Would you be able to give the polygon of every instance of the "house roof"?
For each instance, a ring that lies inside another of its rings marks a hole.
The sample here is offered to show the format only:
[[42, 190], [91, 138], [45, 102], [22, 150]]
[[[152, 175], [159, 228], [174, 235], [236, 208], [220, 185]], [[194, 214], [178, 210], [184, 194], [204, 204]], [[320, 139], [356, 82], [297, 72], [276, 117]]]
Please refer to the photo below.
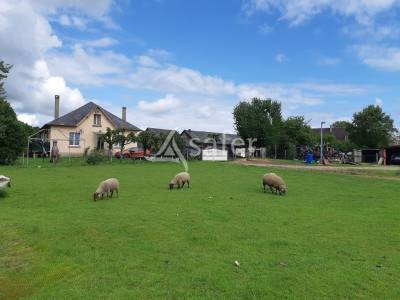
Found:
[[[346, 140], [346, 137], [349, 135], [347, 131], [343, 128], [337, 128], [334, 127], [330, 128], [323, 128], [323, 134], [333, 134], [336, 138], [338, 140]], [[314, 133], [320, 134], [321, 130], [321, 128], [314, 128], [312, 129]]]
[[75, 127], [79, 125], [84, 118], [90, 114], [93, 110], [98, 109], [108, 118], [115, 127], [119, 129], [123, 129], [135, 131], [141, 131], [141, 129], [125, 121], [106, 110], [100, 106], [92, 102], [90, 102], [75, 110], [56, 119], [46, 124], [42, 127], [57, 126], [62, 126]]
[[148, 131], [152, 133], [152, 134], [159, 135], [164, 134], [162, 135], [167, 135], [172, 131], [177, 132], [174, 130], [166, 129], [154, 128], [150, 128], [150, 127], [145, 130]]
[[[183, 130], [182, 134], [186, 133], [191, 139], [195, 138], [197, 139], [199, 143], [210, 143], [210, 141], [205, 141], [210, 138], [214, 135], [218, 135], [222, 137], [223, 133], [210, 132], [204, 131], [195, 131], [188, 129], [190, 130]], [[235, 134], [224, 134], [225, 136], [225, 144], [231, 144], [234, 139], [240, 138], [241, 137]], [[222, 141], [218, 140], [216, 144], [222, 144]]]

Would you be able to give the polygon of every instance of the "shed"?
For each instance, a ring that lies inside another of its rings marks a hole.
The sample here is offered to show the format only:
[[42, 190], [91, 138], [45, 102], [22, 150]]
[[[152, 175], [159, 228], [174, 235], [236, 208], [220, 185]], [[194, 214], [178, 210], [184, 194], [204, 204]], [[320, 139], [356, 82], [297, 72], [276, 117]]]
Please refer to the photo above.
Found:
[[202, 152], [202, 160], [205, 161], [227, 161], [228, 159], [228, 151], [226, 150], [217, 149], [211, 148], [213, 149], [204, 149]]

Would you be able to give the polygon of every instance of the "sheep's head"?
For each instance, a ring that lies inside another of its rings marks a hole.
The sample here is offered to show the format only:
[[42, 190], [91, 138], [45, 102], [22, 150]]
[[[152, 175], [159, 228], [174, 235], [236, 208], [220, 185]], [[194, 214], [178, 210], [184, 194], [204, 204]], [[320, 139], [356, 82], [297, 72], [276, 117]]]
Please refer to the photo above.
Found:
[[100, 193], [94, 192], [93, 195], [93, 200], [95, 201], [99, 199], [100, 197]]
[[286, 185], [281, 185], [280, 187], [279, 185], [279, 190], [281, 194], [286, 194], [288, 189], [287, 189]]

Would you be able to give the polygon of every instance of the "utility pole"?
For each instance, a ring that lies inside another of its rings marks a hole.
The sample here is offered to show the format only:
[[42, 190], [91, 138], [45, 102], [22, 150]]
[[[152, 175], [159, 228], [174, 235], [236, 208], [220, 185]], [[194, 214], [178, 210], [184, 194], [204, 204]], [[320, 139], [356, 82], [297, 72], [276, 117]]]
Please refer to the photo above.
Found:
[[323, 164], [323, 125], [327, 122], [321, 122], [321, 136], [320, 151], [320, 163]]

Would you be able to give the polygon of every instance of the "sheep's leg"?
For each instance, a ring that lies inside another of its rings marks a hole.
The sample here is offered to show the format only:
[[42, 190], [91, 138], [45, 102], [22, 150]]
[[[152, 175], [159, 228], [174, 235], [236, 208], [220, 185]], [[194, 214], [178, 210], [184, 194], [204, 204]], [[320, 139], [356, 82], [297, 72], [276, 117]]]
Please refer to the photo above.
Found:
[[270, 186], [270, 190], [273, 195], [274, 193], [274, 191], [272, 186]]
[[110, 198], [114, 197], [113, 196], [113, 192], [115, 191], [111, 190], [111, 193]]
[[187, 181], [187, 187], [190, 188], [190, 181]]
[[116, 190], [117, 198], [119, 198], [119, 192], [117, 188]]

